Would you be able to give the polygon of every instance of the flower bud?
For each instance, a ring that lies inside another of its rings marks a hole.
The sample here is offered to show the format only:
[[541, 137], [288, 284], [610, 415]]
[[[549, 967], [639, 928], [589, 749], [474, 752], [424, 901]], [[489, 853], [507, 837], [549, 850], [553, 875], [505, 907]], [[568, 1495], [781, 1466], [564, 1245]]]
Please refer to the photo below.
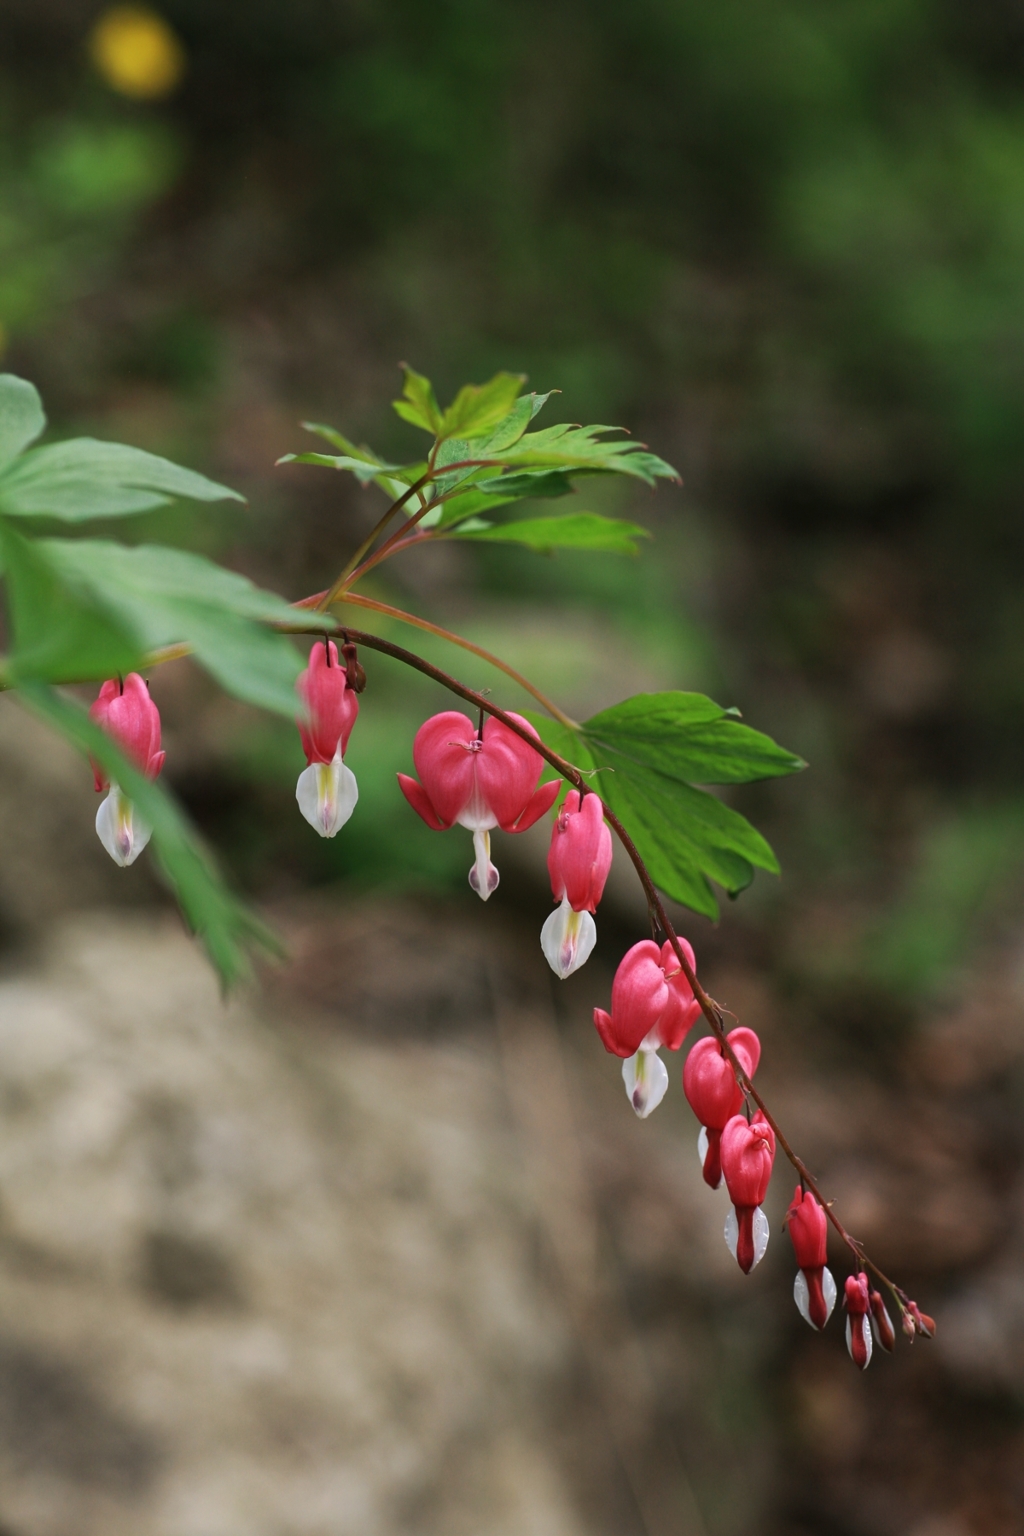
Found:
[[727, 1244], [744, 1273], [748, 1273], [762, 1258], [767, 1246], [769, 1232], [767, 1219], [761, 1207], [770, 1180], [775, 1150], [775, 1136], [766, 1121], [759, 1118], [748, 1124], [744, 1116], [738, 1113], [728, 1121], [721, 1134], [721, 1157], [722, 1171], [734, 1209], [727, 1219], [725, 1232]]
[[913, 1320], [915, 1333], [928, 1338], [935, 1338], [936, 1326], [933, 1319], [919, 1310], [917, 1303], [911, 1300], [908, 1304], [908, 1312]]
[[[730, 1118], [740, 1111], [744, 1096], [736, 1080], [734, 1069], [715, 1036], [707, 1036], [697, 1041], [691, 1049], [684, 1066], [683, 1079], [684, 1092], [702, 1127], [698, 1143], [705, 1182], [715, 1189], [720, 1186], [722, 1177], [720, 1151], [721, 1132]], [[741, 1027], [730, 1032], [726, 1038], [749, 1079], [753, 1077], [760, 1059], [760, 1043], [755, 1031]]]
[[588, 793], [581, 798], [579, 791], [570, 790], [554, 822], [547, 860], [553, 896], [557, 903], [566, 898], [573, 911], [594, 913], [602, 895], [612, 860], [612, 844], [610, 830], [604, 823], [602, 802], [596, 794]]
[[317, 642], [311, 648], [308, 664], [297, 680], [296, 689], [307, 706], [308, 720], [299, 719], [297, 723], [308, 765], [300, 775], [296, 787], [296, 799], [303, 816], [322, 837], [333, 837], [351, 816], [358, 800], [358, 787], [354, 774], [342, 761], [359, 709], [356, 693], [349, 685], [345, 667], [340, 666], [336, 644], [332, 641]]
[[[106, 680], [90, 710], [90, 716], [119, 746], [128, 758], [150, 778], [155, 779], [163, 766], [165, 754], [161, 749], [161, 723], [158, 709], [150, 697], [147, 683], [138, 673], [131, 673], [126, 678]], [[97, 811], [95, 823], [97, 834], [106, 851], [121, 868], [134, 863], [150, 840], [151, 830], [137, 814], [132, 803], [115, 783], [109, 781], [101, 768], [93, 761], [96, 792], [109, 791]]]
[[846, 1340], [849, 1353], [855, 1364], [862, 1370], [867, 1369], [872, 1353], [872, 1333], [869, 1323], [870, 1301], [868, 1279], [862, 1271], [859, 1275], [847, 1277], [845, 1284], [845, 1304], [847, 1311]]
[[872, 1289], [869, 1298], [871, 1314], [871, 1327], [875, 1342], [888, 1352], [893, 1353], [895, 1345], [895, 1334], [892, 1323], [881, 1294], [877, 1289]]
[[824, 1210], [812, 1192], [798, 1184], [787, 1214], [786, 1222], [799, 1268], [794, 1284], [794, 1301], [805, 1320], [818, 1331], [824, 1327], [834, 1307], [837, 1293], [834, 1278], [826, 1266], [827, 1248], [827, 1218]]
[[668, 1001], [668, 986], [660, 964], [660, 950], [652, 940], [645, 940], [633, 945], [620, 962], [613, 981], [611, 1015], [599, 1008], [594, 1009], [594, 1022], [607, 1051], [622, 1057], [631, 1057], [654, 1028]]

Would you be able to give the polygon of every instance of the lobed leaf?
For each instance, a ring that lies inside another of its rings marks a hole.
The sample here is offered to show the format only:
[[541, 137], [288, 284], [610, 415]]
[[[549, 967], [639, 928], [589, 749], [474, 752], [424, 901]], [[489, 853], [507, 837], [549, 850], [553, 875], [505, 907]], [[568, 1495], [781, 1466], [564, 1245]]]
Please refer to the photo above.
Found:
[[547, 744], [586, 773], [596, 769], [591, 785], [628, 830], [655, 883], [668, 897], [714, 919], [719, 909], [710, 882], [715, 881], [733, 897], [750, 884], [756, 867], [778, 874], [778, 863], [768, 843], [744, 817], [698, 785], [747, 782], [794, 772], [805, 766], [802, 760], [781, 748], [768, 737], [741, 724], [735, 715], [699, 693], [669, 692], [652, 695], [638, 695], [592, 717], [574, 731], [533, 711], [525, 711]]
[[0, 374], [0, 467], [8, 463], [41, 434], [45, 426], [46, 420], [38, 392], [32, 383], [10, 374]]
[[244, 501], [238, 493], [156, 455], [121, 444], [82, 437], [27, 451], [0, 472], [0, 512], [11, 517], [49, 517], [71, 522], [130, 515], [160, 507], [176, 496], [206, 502], [228, 499]]
[[225, 886], [212, 858], [174, 800], [158, 781], [150, 781], [120, 751], [114, 742], [91, 720], [84, 706], [42, 683], [25, 683], [18, 693], [24, 704], [80, 751], [98, 761], [109, 778], [118, 783], [153, 831], [151, 846], [158, 865], [177, 899], [190, 929], [200, 937], [225, 988], [246, 977], [251, 970], [249, 954], [257, 949], [280, 954], [281, 942], [259, 918]]
[[[522, 407], [517, 408], [519, 392], [525, 382], [525, 376], [500, 372], [484, 385], [465, 385], [459, 391], [455, 399], [444, 413], [437, 435], [443, 439], [455, 437], [467, 441], [483, 438], [491, 434], [505, 438], [507, 433], [499, 433], [495, 430], [508, 424], [512, 432], [518, 432], [519, 421], [526, 415]], [[530, 416], [523, 421], [523, 431], [528, 423]], [[509, 422], [510, 416], [515, 416], [515, 422]]]
[[428, 379], [403, 364], [404, 385], [403, 399], [393, 402], [393, 408], [402, 419], [424, 430], [435, 437], [441, 432], [442, 416], [432, 385]]
[[562, 548], [632, 554], [637, 552], [637, 539], [650, 537], [648, 531], [630, 522], [612, 519], [591, 513], [577, 513], [551, 518], [527, 519], [491, 526], [475, 521], [472, 527], [468, 523], [454, 528], [451, 537], [491, 542], [520, 543], [539, 552], [547, 552]]

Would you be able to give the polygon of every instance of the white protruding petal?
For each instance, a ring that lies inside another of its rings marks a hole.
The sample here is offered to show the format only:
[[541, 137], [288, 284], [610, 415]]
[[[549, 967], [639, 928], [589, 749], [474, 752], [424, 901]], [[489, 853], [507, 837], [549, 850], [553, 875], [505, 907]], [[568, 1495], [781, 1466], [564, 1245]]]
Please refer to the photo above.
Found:
[[296, 787], [296, 798], [302, 815], [320, 835], [327, 838], [334, 837], [351, 816], [358, 800], [358, 787], [354, 774], [342, 761], [340, 743], [334, 759], [330, 764], [310, 764], [300, 775]]
[[469, 883], [483, 901], [487, 901], [499, 884], [499, 872], [490, 860], [490, 835], [489, 830], [477, 828], [473, 835], [475, 861], [469, 873]]
[[809, 1290], [805, 1276], [802, 1270], [798, 1270], [794, 1282], [793, 1292], [795, 1304], [804, 1320], [813, 1328], [817, 1329], [817, 1325], [813, 1321], [809, 1312]]
[[633, 1056], [624, 1060], [622, 1066], [622, 1074], [628, 1098], [638, 1117], [644, 1119], [660, 1104], [667, 1090], [669, 1081], [668, 1071], [660, 1057], [655, 1051], [641, 1049]]
[[574, 912], [566, 895], [559, 907], [553, 910], [544, 923], [541, 932], [541, 948], [551, 968], [561, 979], [565, 979], [584, 964], [594, 949], [596, 942], [596, 924], [590, 911]]
[[768, 1219], [762, 1207], [758, 1206], [754, 1211], [753, 1222], [754, 1262], [752, 1268], [756, 1266], [763, 1258], [767, 1248], [770, 1234]]
[[830, 1317], [835, 1306], [837, 1298], [837, 1288], [835, 1280], [830, 1270], [826, 1266], [823, 1271], [823, 1294], [827, 1309], [826, 1323]]
[[95, 821], [96, 831], [103, 846], [115, 863], [122, 867], [130, 866], [148, 844], [152, 831], [135, 812], [132, 803], [125, 797], [116, 783], [111, 783], [109, 792], [99, 806]]
[[[770, 1232], [768, 1220], [761, 1206], [757, 1206], [753, 1214], [752, 1232], [754, 1248], [753, 1269], [763, 1258], [767, 1248]], [[732, 1258], [737, 1259], [738, 1238], [739, 1236], [738, 1221], [734, 1207], [731, 1205], [725, 1222], [724, 1237]]]
[[865, 1368], [870, 1363], [873, 1347], [873, 1340], [872, 1331], [868, 1323], [867, 1314], [858, 1314], [854, 1316], [847, 1315], [846, 1326], [846, 1342], [851, 1358], [854, 1358], [852, 1343], [853, 1333], [853, 1327], [856, 1326], [861, 1330], [865, 1349]]

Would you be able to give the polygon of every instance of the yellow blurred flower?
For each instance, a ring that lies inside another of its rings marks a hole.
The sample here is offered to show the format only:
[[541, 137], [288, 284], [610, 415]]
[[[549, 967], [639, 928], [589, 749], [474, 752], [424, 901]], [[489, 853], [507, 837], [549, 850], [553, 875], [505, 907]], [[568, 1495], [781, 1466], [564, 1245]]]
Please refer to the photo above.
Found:
[[186, 63], [183, 47], [169, 25], [155, 12], [141, 6], [120, 4], [103, 13], [90, 34], [88, 48], [94, 65], [110, 87], [121, 94], [138, 99], [155, 99], [169, 95], [180, 82]]

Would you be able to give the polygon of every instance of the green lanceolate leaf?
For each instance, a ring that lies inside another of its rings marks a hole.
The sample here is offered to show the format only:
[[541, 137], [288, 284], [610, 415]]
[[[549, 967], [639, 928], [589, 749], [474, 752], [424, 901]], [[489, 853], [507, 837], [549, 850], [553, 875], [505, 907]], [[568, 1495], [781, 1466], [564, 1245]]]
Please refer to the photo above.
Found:
[[244, 501], [238, 493], [156, 455], [124, 445], [82, 437], [25, 452], [0, 472], [0, 514], [19, 517], [49, 517], [71, 522], [126, 516], [164, 506], [175, 496], [207, 502], [228, 499]]
[[464, 524], [455, 528], [452, 537], [491, 542], [520, 543], [541, 553], [561, 548], [631, 554], [637, 553], [637, 539], [650, 537], [648, 531], [630, 522], [611, 519], [590, 513], [576, 513], [558, 517], [515, 521], [489, 526], [474, 520], [474, 525]]
[[407, 366], [402, 364], [404, 377], [403, 398], [393, 402], [393, 408], [402, 419], [428, 432], [434, 438], [441, 432], [442, 416], [430, 381]]
[[0, 468], [8, 463], [41, 434], [45, 426], [45, 417], [38, 392], [31, 383], [12, 374], [0, 374]]
[[335, 626], [322, 615], [290, 607], [283, 599], [195, 554], [156, 546], [127, 547], [109, 541], [29, 540], [2, 523], [0, 529], [14, 639], [9, 673], [16, 682], [100, 679], [141, 666], [147, 654], [166, 645], [188, 644], [199, 662], [229, 692], [247, 702], [292, 718], [296, 709], [294, 684], [301, 662], [292, 644], [265, 625], [284, 622], [316, 633]]
[[119, 784], [153, 832], [152, 845], [158, 864], [180, 904], [190, 928], [200, 937], [225, 987], [245, 977], [250, 970], [249, 953], [256, 949], [281, 953], [281, 945], [273, 933], [225, 885], [213, 861], [173, 799], [157, 781], [151, 781], [123, 756], [113, 741], [92, 721], [83, 705], [40, 683], [25, 684], [18, 694], [26, 705], [82, 752], [96, 760], [110, 779]]
[[657, 886], [670, 898], [712, 918], [719, 914], [711, 880], [734, 896], [751, 883], [756, 867], [777, 874], [779, 865], [768, 843], [743, 816], [698, 786], [753, 781], [795, 772], [806, 766], [801, 759], [740, 722], [735, 715], [699, 693], [668, 692], [635, 696], [589, 719], [573, 731], [534, 712], [525, 711], [550, 747], [589, 775], [589, 783], [626, 827]]
[[[516, 418], [510, 425], [512, 432], [518, 431], [519, 421], [525, 413], [522, 407], [515, 411], [519, 394], [526, 377], [502, 372], [483, 385], [466, 385], [461, 388], [453, 402], [444, 413], [438, 435], [442, 439], [455, 438], [470, 441], [487, 437], [507, 422], [510, 415], [515, 412]], [[528, 423], [528, 418], [523, 423], [523, 431]]]
[[349, 455], [329, 455], [317, 452], [307, 452], [297, 454], [289, 453], [276, 460], [277, 465], [292, 463], [314, 465], [352, 472], [362, 485], [378, 482], [382, 476], [396, 477], [404, 472], [403, 467]]

